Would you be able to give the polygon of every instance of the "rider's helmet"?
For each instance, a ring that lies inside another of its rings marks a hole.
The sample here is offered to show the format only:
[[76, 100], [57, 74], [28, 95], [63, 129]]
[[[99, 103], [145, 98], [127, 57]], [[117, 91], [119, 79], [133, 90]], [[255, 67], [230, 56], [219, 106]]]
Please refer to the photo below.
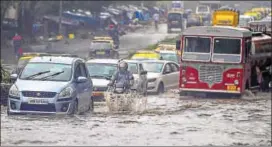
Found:
[[122, 71], [127, 71], [128, 69], [128, 64], [125, 62], [123, 61], [119, 63], [119, 70]]

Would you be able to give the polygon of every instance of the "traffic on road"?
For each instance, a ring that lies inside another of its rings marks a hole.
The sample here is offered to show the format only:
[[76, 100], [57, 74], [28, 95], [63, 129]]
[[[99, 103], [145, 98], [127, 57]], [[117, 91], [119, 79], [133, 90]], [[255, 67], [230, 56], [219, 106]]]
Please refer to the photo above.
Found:
[[[99, 16], [100, 23], [94, 16], [82, 10], [63, 12], [63, 24], [73, 23], [73, 25], [80, 24], [86, 28], [99, 27], [101, 34], [94, 32], [80, 39], [70, 39], [79, 36], [69, 31], [81, 28], [76, 27], [63, 34], [43, 36], [51, 44], [41, 49], [34, 48], [24, 53], [23, 44], [17, 39], [14, 43], [14, 47], [16, 59], [12, 65], [6, 61], [1, 61], [1, 145], [104, 145], [139, 145], [143, 146], [152, 145], [255, 145], [271, 145], [271, 116], [272, 68], [271, 58], [272, 54], [271, 25], [271, 20], [267, 19], [271, 14], [271, 8], [260, 6], [249, 8], [244, 12], [234, 5], [225, 5], [219, 1], [199, 1], [195, 6], [195, 11], [191, 8], [186, 8], [186, 3], [179, 1], [170, 1], [166, 4], [158, 2], [158, 6], [126, 5], [102, 7]], [[82, 14], [81, 22], [76, 14]], [[51, 16], [45, 18], [52, 20]]]

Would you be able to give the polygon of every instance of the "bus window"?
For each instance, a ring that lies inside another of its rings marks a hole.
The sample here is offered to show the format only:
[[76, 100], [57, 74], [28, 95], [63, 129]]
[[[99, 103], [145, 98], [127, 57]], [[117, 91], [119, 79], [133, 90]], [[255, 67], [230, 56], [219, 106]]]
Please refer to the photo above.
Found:
[[206, 53], [210, 53], [210, 49], [211, 39], [209, 38], [192, 37], [185, 37], [185, 47], [184, 52], [193, 52]]
[[240, 54], [241, 52], [241, 40], [239, 39], [233, 39], [221, 38], [218, 38], [214, 39], [214, 53], [219, 54]]

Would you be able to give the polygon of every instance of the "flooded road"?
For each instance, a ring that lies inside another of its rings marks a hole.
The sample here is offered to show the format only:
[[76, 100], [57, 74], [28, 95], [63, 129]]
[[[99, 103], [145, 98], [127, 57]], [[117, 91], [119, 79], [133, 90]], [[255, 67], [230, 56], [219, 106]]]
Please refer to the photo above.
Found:
[[91, 114], [78, 115], [73, 117], [63, 116], [17, 116], [7, 117], [5, 107], [1, 107], [1, 145], [90, 145], [94, 146], [99, 145], [154, 145], [180, 145], [178, 146], [187, 145], [243, 145], [271, 145], [271, 94], [259, 94], [256, 98], [228, 99], [192, 99], [185, 97], [179, 97], [171, 92], [168, 93], [160, 96], [148, 96], [148, 102], [146, 110], [142, 113], [120, 114], [115, 114], [109, 113], [104, 103], [95, 103], [95, 113]]

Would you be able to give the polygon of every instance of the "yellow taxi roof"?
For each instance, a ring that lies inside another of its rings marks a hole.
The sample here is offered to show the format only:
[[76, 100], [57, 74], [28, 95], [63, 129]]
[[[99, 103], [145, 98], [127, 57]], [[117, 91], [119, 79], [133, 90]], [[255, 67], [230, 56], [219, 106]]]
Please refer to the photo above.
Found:
[[131, 59], [146, 58], [159, 59], [160, 58], [160, 54], [154, 51], [149, 51], [141, 50], [143, 51], [139, 51], [134, 54], [131, 58]]
[[23, 56], [18, 60], [28, 60], [33, 58], [37, 56]]
[[94, 40], [112, 40], [112, 38], [110, 37], [94, 37]]

